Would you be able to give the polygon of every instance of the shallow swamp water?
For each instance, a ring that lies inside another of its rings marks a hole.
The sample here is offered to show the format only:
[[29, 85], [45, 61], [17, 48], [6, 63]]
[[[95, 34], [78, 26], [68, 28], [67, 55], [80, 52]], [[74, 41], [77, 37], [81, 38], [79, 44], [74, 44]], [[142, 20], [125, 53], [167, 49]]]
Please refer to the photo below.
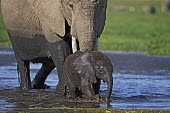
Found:
[[[141, 109], [164, 110], [170, 110], [170, 56], [151, 56], [144, 53], [137, 53], [131, 52], [127, 53], [123, 52], [104, 52], [104, 54], [108, 56], [111, 60], [114, 66], [114, 71], [113, 75], [114, 79], [114, 84], [110, 103], [102, 102], [91, 102], [87, 100], [82, 101], [78, 100], [72, 101], [64, 99], [58, 96], [55, 90], [55, 86], [57, 85], [58, 79], [57, 75], [55, 70], [49, 75], [45, 83], [50, 86], [50, 89], [41, 90], [37, 90], [33, 89], [34, 90], [23, 91], [18, 88], [19, 84], [18, 83], [18, 76], [15, 58], [11, 47], [0, 47], [0, 112], [11, 112], [28, 111], [35, 108], [44, 108], [67, 107], [92, 108], [97, 108], [101, 107], [108, 108], [116, 108], [123, 109], [121, 108], [132, 109]], [[33, 79], [36, 73], [41, 66], [41, 64], [31, 64], [31, 79]], [[102, 94], [107, 91], [107, 87], [106, 83], [102, 83], [100, 93]]]

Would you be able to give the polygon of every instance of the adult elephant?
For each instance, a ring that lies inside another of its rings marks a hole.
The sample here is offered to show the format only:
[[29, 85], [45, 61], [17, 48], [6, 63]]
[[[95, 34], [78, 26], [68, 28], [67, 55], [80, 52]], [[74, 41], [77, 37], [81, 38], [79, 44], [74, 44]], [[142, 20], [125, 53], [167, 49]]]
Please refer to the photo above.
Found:
[[[1, 5], [3, 18], [12, 44], [18, 65], [18, 71], [20, 75], [20, 85], [21, 89], [28, 89], [38, 85], [39, 86], [44, 86], [44, 82], [51, 71], [56, 67], [58, 71], [59, 81], [57, 88], [62, 88], [64, 82], [64, 76], [62, 76], [62, 66], [66, 58], [69, 54], [78, 50], [83, 51], [88, 50], [93, 50], [97, 49], [98, 42], [97, 41], [104, 27], [106, 16], [106, 12], [107, 0], [1, 0]], [[33, 81], [33, 85], [31, 85], [29, 64], [30, 62], [37, 63], [42, 63], [42, 67], [36, 75]], [[72, 38], [69, 36], [71, 34]]]

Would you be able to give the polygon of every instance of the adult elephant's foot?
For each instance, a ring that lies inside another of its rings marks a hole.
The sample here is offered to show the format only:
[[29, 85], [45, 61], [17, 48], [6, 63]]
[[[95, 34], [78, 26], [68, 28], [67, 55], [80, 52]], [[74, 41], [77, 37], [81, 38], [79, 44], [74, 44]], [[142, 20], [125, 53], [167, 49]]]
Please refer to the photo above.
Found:
[[59, 82], [56, 87], [57, 94], [58, 93], [62, 95], [66, 94], [65, 93], [65, 86], [63, 82]]
[[45, 84], [33, 84], [32, 87], [34, 89], [49, 89], [51, 87]]

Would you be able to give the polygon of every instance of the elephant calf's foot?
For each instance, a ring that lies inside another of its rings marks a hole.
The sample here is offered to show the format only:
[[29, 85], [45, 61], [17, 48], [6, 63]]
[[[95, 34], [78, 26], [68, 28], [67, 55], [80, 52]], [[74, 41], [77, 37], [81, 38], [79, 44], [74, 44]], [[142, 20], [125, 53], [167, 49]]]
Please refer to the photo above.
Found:
[[49, 89], [51, 87], [45, 84], [35, 84], [31, 87], [33, 87], [33, 89]]
[[66, 95], [66, 98], [69, 99], [75, 99], [76, 97], [76, 95], [71, 95], [70, 94]]
[[105, 102], [109, 101], [106, 97], [106, 95], [97, 94], [96, 96], [95, 94], [95, 98], [94, 96], [95, 100], [96, 100], [100, 102]]

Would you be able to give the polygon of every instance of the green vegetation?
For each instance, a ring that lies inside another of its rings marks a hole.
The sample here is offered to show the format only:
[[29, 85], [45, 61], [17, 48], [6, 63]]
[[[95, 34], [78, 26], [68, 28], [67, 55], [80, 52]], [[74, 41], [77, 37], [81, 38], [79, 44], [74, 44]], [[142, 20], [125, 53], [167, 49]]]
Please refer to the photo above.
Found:
[[1, 45], [6, 46], [12, 45], [10, 43], [9, 37], [8, 39], [7, 31], [6, 30], [3, 22], [2, 19], [1, 10], [0, 13], [0, 46], [3, 46]]
[[51, 110], [55, 111], [55, 110], [59, 111], [60, 110], [62, 112], [67, 112], [82, 113], [133, 113], [131, 112], [138, 113], [166, 113], [170, 111], [168, 110], [169, 111], [154, 110], [146, 110], [142, 109], [144, 110], [134, 109], [115, 109], [99, 108], [78, 108], [62, 107], [54, 107], [50, 108], [27, 108], [32, 111], [29, 112], [33, 112], [33, 110], [44, 110], [42, 111], [49, 110], [47, 111]]
[[[170, 13], [165, 13], [161, 12], [161, 7], [162, 1], [160, 0], [109, 0], [108, 4], [107, 19], [106, 25], [103, 33], [100, 40], [100, 46], [101, 50], [109, 50], [113, 51], [117, 50], [130, 51], [146, 51], [150, 54], [157, 55], [170, 55]], [[146, 15], [142, 14], [141, 9], [144, 5], [151, 5], [155, 7], [156, 9], [156, 14], [150, 15], [151, 14]], [[136, 10], [132, 11], [128, 10], [124, 11], [117, 11], [111, 10], [109, 9], [113, 6], [119, 6], [122, 5]]]
[[[161, 8], [162, 0], [108, 0], [107, 20], [105, 28], [101, 36], [100, 41], [100, 49], [102, 50], [117, 51], [146, 51], [150, 54], [155, 55], [170, 55], [170, 11], [169, 13], [165, 13], [161, 12]], [[1, 14], [0, 17], [0, 45], [4, 45], [6, 46], [10, 45], [9, 39], [6, 32], [2, 19]], [[156, 14], [151, 15], [149, 14], [145, 15], [141, 13], [141, 7], [145, 5], [151, 5], [155, 7], [156, 9]], [[131, 9], [136, 9], [133, 11], [128, 10], [124, 11], [116, 11], [109, 9], [113, 6], [121, 6], [125, 6]]]

